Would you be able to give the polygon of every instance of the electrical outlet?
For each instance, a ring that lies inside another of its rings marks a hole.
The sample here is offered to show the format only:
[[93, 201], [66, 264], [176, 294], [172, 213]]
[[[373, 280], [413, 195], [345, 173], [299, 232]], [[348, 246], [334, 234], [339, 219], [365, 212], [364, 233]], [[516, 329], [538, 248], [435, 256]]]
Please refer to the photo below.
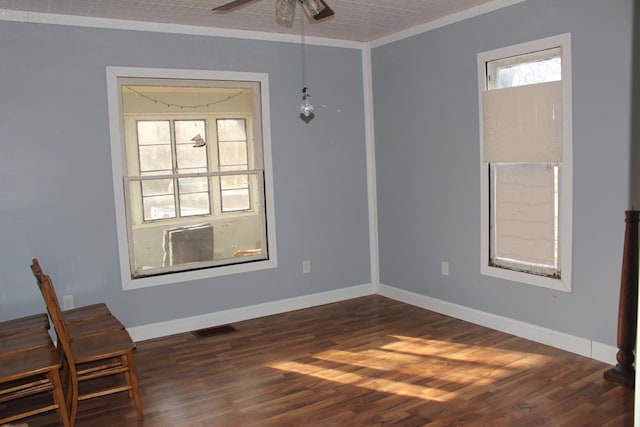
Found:
[[449, 274], [449, 263], [444, 261], [442, 261], [441, 264], [441, 274], [445, 276], [448, 276]]
[[73, 295], [66, 295], [62, 297], [63, 301], [63, 310], [67, 310], [75, 308], [74, 307], [74, 300]]
[[303, 273], [310, 273], [311, 269], [311, 264], [310, 260], [304, 260], [303, 263]]

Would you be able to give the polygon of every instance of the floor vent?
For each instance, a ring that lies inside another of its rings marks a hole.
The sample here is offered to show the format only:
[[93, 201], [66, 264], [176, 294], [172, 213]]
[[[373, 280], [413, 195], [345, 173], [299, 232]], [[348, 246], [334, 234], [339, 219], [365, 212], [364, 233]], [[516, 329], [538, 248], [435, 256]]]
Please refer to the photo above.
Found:
[[220, 335], [233, 332], [237, 332], [237, 329], [228, 324], [227, 325], [223, 325], [192, 331], [193, 335], [198, 338], [203, 338]]

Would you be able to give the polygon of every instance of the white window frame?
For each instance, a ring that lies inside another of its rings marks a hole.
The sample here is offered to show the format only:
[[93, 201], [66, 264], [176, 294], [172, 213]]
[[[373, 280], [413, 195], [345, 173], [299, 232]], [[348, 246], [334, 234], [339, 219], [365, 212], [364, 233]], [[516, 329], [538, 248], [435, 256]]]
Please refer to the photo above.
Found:
[[[124, 290], [136, 289], [184, 282], [268, 269], [277, 268], [277, 254], [272, 166], [268, 73], [235, 72], [202, 70], [124, 67], [116, 67], [108, 66], [106, 70], [108, 106], [114, 192], [118, 247], [122, 285]], [[124, 187], [123, 180], [127, 173], [124, 167], [126, 163], [125, 138], [120, 90], [119, 91], [118, 78], [156, 78], [194, 80], [251, 81], [260, 83], [261, 101], [261, 116], [263, 153], [266, 231], [268, 237], [269, 259], [251, 262], [235, 264], [195, 270], [178, 272], [132, 279], [130, 270], [129, 249]]]
[[[480, 53], [477, 56], [478, 90], [480, 121], [480, 174], [481, 196], [480, 211], [481, 229], [481, 274], [488, 276], [570, 293], [572, 284], [572, 127], [571, 38], [570, 33], [563, 34], [533, 41]], [[562, 162], [559, 169], [559, 228], [560, 264], [561, 278], [556, 278], [490, 266], [490, 208], [489, 164], [483, 160], [483, 113], [482, 92], [486, 89], [487, 62], [527, 54], [561, 46], [562, 56], [563, 137], [562, 146]]]

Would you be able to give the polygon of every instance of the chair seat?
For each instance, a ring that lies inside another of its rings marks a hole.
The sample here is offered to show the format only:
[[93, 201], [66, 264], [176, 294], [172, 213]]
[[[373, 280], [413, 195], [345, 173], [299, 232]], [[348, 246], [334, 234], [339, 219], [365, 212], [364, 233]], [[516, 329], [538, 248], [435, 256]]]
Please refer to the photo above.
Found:
[[11, 320], [0, 322], [0, 337], [25, 332], [32, 330], [42, 329], [46, 330], [50, 328], [47, 314], [43, 313], [33, 315]]
[[100, 303], [84, 306], [62, 311], [62, 316], [65, 322], [69, 323], [76, 322], [81, 322], [85, 320], [97, 317], [107, 316], [111, 316], [112, 314], [108, 308], [105, 303]]
[[110, 315], [106, 316], [95, 317], [81, 322], [75, 322], [67, 323], [67, 327], [69, 336], [72, 341], [78, 338], [93, 336], [125, 329], [124, 325], [117, 319], [113, 316]]
[[0, 338], [0, 355], [6, 355], [17, 352], [36, 349], [40, 347], [46, 347], [52, 345], [51, 339], [45, 328], [40, 332], [28, 332], [1, 337]]
[[53, 369], [59, 369], [61, 365], [60, 355], [51, 340], [48, 345], [40, 347], [35, 349], [13, 352], [9, 354], [0, 353], [0, 381], [3, 383], [49, 372]]
[[135, 344], [126, 330], [121, 330], [94, 336], [80, 338], [75, 340], [71, 341], [71, 351], [74, 361], [79, 364], [112, 357], [118, 357], [126, 353], [135, 349]]

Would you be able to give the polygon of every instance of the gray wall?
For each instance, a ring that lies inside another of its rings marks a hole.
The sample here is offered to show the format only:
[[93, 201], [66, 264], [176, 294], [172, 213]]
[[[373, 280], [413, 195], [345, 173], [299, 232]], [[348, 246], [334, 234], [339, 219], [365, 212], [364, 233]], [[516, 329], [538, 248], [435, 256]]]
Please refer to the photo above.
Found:
[[[307, 59], [316, 118], [306, 125], [297, 116], [300, 95], [300, 50], [297, 44], [8, 22], [0, 24], [0, 178], [0, 233], [3, 243], [0, 252], [0, 320], [42, 311], [44, 307], [28, 268], [31, 257], [38, 257], [61, 294], [74, 294], [77, 306], [103, 300], [130, 327], [369, 283], [365, 134], [360, 50], [309, 45]], [[632, 0], [528, 0], [522, 3], [372, 50], [381, 283], [615, 346], [624, 210], [630, 207]], [[105, 67], [109, 65], [269, 72], [270, 80], [275, 202], [279, 268], [272, 270], [124, 292], [119, 279], [106, 98]], [[573, 33], [574, 201], [573, 291], [568, 294], [480, 276], [478, 101], [477, 96], [476, 53], [564, 32]], [[301, 274], [301, 260], [312, 259], [312, 274]], [[440, 276], [440, 261], [450, 262], [450, 276]]]
[[[29, 268], [31, 257], [38, 257], [45, 271], [51, 275], [59, 295], [74, 294], [76, 305], [103, 301], [130, 327], [370, 283], [364, 114], [361, 53], [359, 49], [307, 46], [308, 80], [316, 109], [316, 117], [307, 125], [298, 118], [301, 85], [299, 44], [10, 22], [1, 21], [0, 30], [0, 181], [3, 185], [0, 201], [0, 274], [0, 320], [45, 310]], [[154, 67], [227, 70], [269, 73], [276, 223], [279, 267], [271, 270], [124, 292], [121, 287], [118, 264], [106, 94], [106, 66]], [[303, 259], [312, 260], [312, 273], [302, 275]]]
[[[630, 132], [632, 25], [633, 0], [529, 0], [512, 6], [374, 49], [372, 53], [381, 283], [469, 307], [612, 345], [616, 343], [617, 311], [625, 210], [630, 207]], [[476, 53], [567, 32], [572, 32], [574, 189], [573, 196], [573, 288], [571, 294], [480, 276], [480, 233], [479, 134]], [[440, 261], [450, 262], [450, 276], [440, 275]]]

